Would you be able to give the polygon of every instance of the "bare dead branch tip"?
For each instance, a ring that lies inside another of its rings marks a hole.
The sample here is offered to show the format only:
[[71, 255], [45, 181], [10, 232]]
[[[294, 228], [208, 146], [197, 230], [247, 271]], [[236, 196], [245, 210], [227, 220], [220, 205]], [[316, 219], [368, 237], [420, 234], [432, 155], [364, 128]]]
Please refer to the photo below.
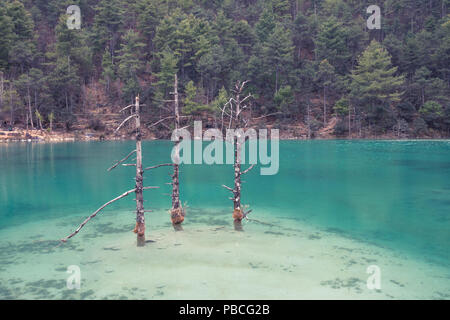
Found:
[[121, 164], [129, 159], [132, 155], [136, 153], [136, 150], [133, 151], [124, 158], [121, 160], [120, 160], [113, 165], [113, 166], [108, 169], [108, 172], [112, 171], [114, 169]]
[[275, 112], [277, 113], [273, 113], [262, 116], [255, 118], [252, 119], [254, 120], [258, 120], [268, 117], [276, 115], [282, 114], [282, 112]]
[[121, 109], [119, 113], [121, 113], [130, 108], [136, 106], [133, 104], [131, 105], [130, 105], [122, 109]]
[[160, 120], [155, 123], [152, 124], [147, 127], [150, 128], [154, 127], [163, 122], [167, 120], [169, 120], [175, 118], [174, 116], [169, 116], [171, 117], [167, 117]]
[[233, 193], [235, 192], [235, 190], [225, 185], [223, 185], [221, 186]]
[[115, 135], [129, 120], [130, 120], [137, 117], [137, 116], [138, 115], [134, 114], [130, 116], [124, 120], [114, 132]]
[[253, 210], [249, 210], [245, 212], [244, 212], [243, 216], [244, 214], [244, 219], [249, 220], [248, 218], [249, 217], [247, 216], [253, 212]]
[[151, 170], [156, 169], [162, 167], [174, 166], [174, 164], [161, 164], [156, 166], [150, 167], [148, 167], [143, 170]]
[[84, 221], [74, 232], [65, 238], [60, 240], [62, 241], [60, 242], [66, 242], [73, 237], [79, 233], [84, 226], [100, 212], [105, 208], [111, 204], [121, 199], [126, 197], [132, 193], [133, 193], [137, 190], [135, 188], [124, 193], [118, 197], [106, 203], [102, 206], [100, 208], [87, 218]]
[[251, 171], [256, 165], [251, 165], [248, 169], [242, 172], [241, 175], [244, 175]]

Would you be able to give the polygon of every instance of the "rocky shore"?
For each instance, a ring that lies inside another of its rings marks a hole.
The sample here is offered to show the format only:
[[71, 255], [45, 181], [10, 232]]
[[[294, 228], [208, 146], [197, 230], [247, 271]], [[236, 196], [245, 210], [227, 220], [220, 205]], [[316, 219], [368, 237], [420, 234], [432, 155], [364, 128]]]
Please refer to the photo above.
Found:
[[[84, 127], [69, 131], [61, 129], [51, 131], [34, 129], [32, 130], [16, 127], [11, 130], [0, 129], [0, 143], [19, 142], [42, 142], [49, 143], [79, 141], [121, 141], [134, 139], [134, 132], [130, 131], [124, 130], [119, 134], [115, 134], [111, 128], [116, 126], [106, 126], [101, 130], [95, 130]], [[337, 120], [332, 118], [328, 126], [319, 130], [312, 134], [308, 134], [308, 130], [303, 123], [294, 123], [287, 125], [281, 125], [281, 127], [259, 123], [254, 124], [254, 129], [279, 129], [281, 140], [321, 140], [344, 139], [386, 140], [428, 139], [449, 139], [434, 131], [419, 137], [407, 135], [398, 135], [392, 132], [379, 135], [365, 133], [361, 136], [356, 132], [350, 137], [339, 137], [334, 134], [334, 128]], [[144, 127], [142, 131], [143, 140], [165, 140], [170, 139], [172, 133], [167, 130], [157, 130], [153, 131], [148, 128]]]
[[0, 143], [19, 142], [61, 142], [80, 141], [99, 140], [103, 140], [101, 134], [93, 133], [88, 133], [84, 134], [63, 132], [50, 132], [43, 130], [29, 130], [15, 129], [11, 131], [0, 131]]

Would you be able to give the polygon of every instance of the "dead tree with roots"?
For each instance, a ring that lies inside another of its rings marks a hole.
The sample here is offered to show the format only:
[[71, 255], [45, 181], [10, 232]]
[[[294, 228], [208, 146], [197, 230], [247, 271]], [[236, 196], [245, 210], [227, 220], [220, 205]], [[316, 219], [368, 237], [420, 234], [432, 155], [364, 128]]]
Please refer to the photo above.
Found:
[[[178, 231], [182, 230], [181, 224], [185, 221], [186, 206], [183, 207], [180, 198], [180, 178], [179, 180], [180, 170], [179, 161], [175, 161], [175, 163], [159, 165], [147, 168], [144, 170], [149, 170], [167, 166], [173, 167], [173, 172], [171, 176], [172, 182], [167, 184], [172, 185], [172, 207], [170, 211], [171, 219], [174, 229]], [[149, 126], [150, 127], [154, 127], [168, 120], [174, 120], [174, 124], [175, 130], [184, 129], [188, 127], [181, 128], [181, 119], [186, 117], [180, 116], [178, 84], [178, 77], [176, 73], [174, 76], [174, 90], [171, 94], [175, 97], [173, 100], [165, 100], [164, 103], [173, 103], [173, 109], [169, 109], [165, 108], [171, 115], [164, 118]], [[173, 159], [178, 160], [180, 159], [180, 138], [174, 142]]]
[[[233, 144], [234, 150], [234, 188], [231, 188], [225, 185], [222, 186], [232, 193], [232, 197], [229, 199], [233, 201], [234, 208], [233, 215], [235, 230], [242, 230], [242, 220], [247, 218], [247, 217], [253, 210], [247, 210], [248, 206], [243, 206], [241, 202], [241, 197], [242, 177], [253, 169], [256, 165], [252, 165], [247, 169], [242, 172], [242, 157], [243, 147], [245, 147], [245, 138], [243, 142], [239, 136], [233, 135], [232, 140], [227, 142]], [[249, 125], [250, 119], [243, 116], [244, 111], [249, 108], [249, 101], [253, 96], [250, 94], [244, 97], [243, 96], [245, 87], [248, 81], [241, 82], [239, 80], [232, 91], [235, 95], [222, 107], [220, 107], [221, 113], [221, 128], [223, 135], [225, 129], [230, 130], [243, 129], [247, 129]]]
[[[121, 160], [117, 161], [108, 171], [111, 171], [120, 165], [125, 166], [133, 166], [136, 168], [135, 187], [112, 200], [106, 203], [86, 219], [72, 234], [61, 240], [62, 242], [66, 242], [78, 234], [85, 225], [99, 213], [104, 209], [113, 203], [135, 192], [136, 200], [136, 225], [134, 231], [137, 235], [137, 246], [140, 247], [145, 246], [145, 213], [151, 211], [144, 211], [144, 201], [143, 190], [156, 189], [160, 187], [144, 187], [144, 172], [142, 162], [142, 142], [141, 127], [140, 106], [139, 96], [137, 96], [134, 105], [130, 105], [121, 110], [121, 112], [131, 109], [131, 115], [124, 120], [115, 131], [116, 133], [130, 120], [135, 119], [135, 131], [136, 149], [134, 150]], [[132, 155], [136, 155], [136, 162], [132, 164], [125, 163]]]

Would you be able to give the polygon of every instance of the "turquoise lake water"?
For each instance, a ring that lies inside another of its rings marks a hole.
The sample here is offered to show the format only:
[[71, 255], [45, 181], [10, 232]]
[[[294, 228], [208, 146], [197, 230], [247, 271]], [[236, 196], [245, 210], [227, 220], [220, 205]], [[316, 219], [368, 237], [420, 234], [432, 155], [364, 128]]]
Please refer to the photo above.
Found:
[[[286, 229], [298, 223], [338, 237], [349, 238], [404, 255], [410, 259], [434, 264], [443, 269], [444, 286], [439, 292], [441, 298], [449, 298], [450, 242], [450, 141], [282, 141], [280, 145], [280, 172], [273, 176], [261, 176], [257, 169], [246, 175], [243, 189], [243, 203], [252, 206], [252, 218], [272, 223], [279, 221]], [[79, 222], [104, 203], [133, 187], [134, 168], [118, 168], [109, 174], [106, 170], [109, 166], [133, 150], [133, 142], [86, 142], [51, 144], [16, 144], [0, 145], [0, 247], [3, 251], [0, 263], [0, 298], [45, 298], [45, 291], [39, 284], [31, 288], [44, 290], [41, 295], [29, 296], [26, 287], [15, 286], [15, 282], [34, 283], [38, 281], [50, 281], [44, 271], [26, 279], [17, 272], [45, 254], [36, 245], [29, 249], [23, 234], [45, 241], [57, 240], [70, 233]], [[194, 213], [197, 228], [218, 226], [233, 229], [227, 224], [231, 219], [229, 192], [220, 186], [233, 184], [233, 166], [182, 165], [181, 196]], [[145, 191], [145, 207], [160, 212], [170, 208], [170, 187], [164, 184], [170, 180], [168, 167], [146, 173], [145, 185], [162, 187], [161, 189]], [[117, 229], [110, 232], [128, 236], [130, 243], [135, 240], [128, 232], [134, 222], [132, 196], [115, 204], [91, 222], [91, 229], [117, 215]], [[170, 162], [171, 141], [147, 141], [143, 145], [145, 166]], [[152, 239], [152, 231], [164, 238], [166, 232], [172, 232], [166, 215], [147, 214], [148, 238]], [[74, 241], [81, 246], [95, 246], [95, 239], [82, 238], [83, 231]], [[271, 234], [262, 228], [259, 235], [261, 239]], [[184, 230], [189, 234], [189, 209]], [[20, 234], [19, 245], [12, 242], [16, 234]], [[208, 220], [198, 218], [203, 209]], [[109, 229], [114, 228], [114, 220], [109, 220]], [[295, 236], [288, 241], [295, 247]], [[165, 296], [172, 297], [175, 289]], [[70, 248], [65, 248], [65, 253], [70, 254]], [[251, 235], [251, 228], [244, 233]], [[223, 284], [217, 283], [211, 290]], [[214, 216], [215, 207], [219, 213]], [[60, 298], [55, 294], [51, 298]]]

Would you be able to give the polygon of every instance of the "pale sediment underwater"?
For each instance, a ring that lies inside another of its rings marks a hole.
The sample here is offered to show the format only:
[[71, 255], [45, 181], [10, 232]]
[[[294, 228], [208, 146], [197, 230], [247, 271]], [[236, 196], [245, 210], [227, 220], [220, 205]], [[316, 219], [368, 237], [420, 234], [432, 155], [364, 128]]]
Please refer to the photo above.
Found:
[[[107, 201], [133, 186], [133, 168], [120, 168], [109, 174], [105, 170], [132, 147], [133, 142], [107, 142], [56, 144], [14, 144], [0, 145], [0, 299], [352, 299], [450, 299], [450, 141], [313, 141], [309, 142], [280, 142], [280, 172], [273, 176], [259, 176], [259, 169], [249, 173], [242, 188], [243, 203], [252, 207], [251, 221], [243, 222], [243, 232], [234, 231], [229, 193], [220, 186], [233, 181], [233, 166], [181, 166], [181, 195], [189, 206], [182, 232], [174, 232], [167, 211], [170, 207], [169, 171], [163, 168], [146, 174], [146, 183], [162, 189], [145, 191], [145, 208], [154, 211], [147, 214], [147, 246], [137, 249], [133, 230], [135, 219], [133, 198], [124, 199], [99, 214], [74, 238], [62, 246], [58, 240], [68, 235], [86, 217]], [[153, 165], [170, 161], [171, 142], [144, 142], [144, 165]], [[81, 289], [68, 290], [68, 266], [78, 266], [81, 273]], [[367, 283], [371, 275], [367, 271], [372, 265], [380, 270], [380, 288], [368, 288]]]

